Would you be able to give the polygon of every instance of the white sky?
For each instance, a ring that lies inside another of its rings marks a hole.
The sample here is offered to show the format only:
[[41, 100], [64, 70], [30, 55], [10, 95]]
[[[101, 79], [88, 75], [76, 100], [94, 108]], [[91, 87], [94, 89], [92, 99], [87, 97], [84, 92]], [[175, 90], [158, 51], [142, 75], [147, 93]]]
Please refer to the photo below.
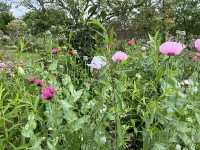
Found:
[[19, 6], [19, 4], [20, 0], [0, 0], [0, 3], [2, 1], [8, 3], [6, 4], [11, 4], [11, 11], [13, 15], [17, 18], [20, 18], [21, 17], [28, 11], [27, 8], [23, 7], [24, 6]]

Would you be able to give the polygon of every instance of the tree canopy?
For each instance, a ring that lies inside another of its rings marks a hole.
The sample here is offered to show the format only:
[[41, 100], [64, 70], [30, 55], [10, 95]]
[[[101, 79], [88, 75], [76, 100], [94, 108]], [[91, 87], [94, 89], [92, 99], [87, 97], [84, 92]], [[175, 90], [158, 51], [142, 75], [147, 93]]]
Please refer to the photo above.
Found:
[[0, 21], [1, 19], [0, 24], [0, 30], [1, 30], [5, 33], [7, 33], [6, 26], [7, 24], [8, 26], [8, 23], [14, 19], [14, 16], [10, 13], [11, 5], [9, 5], [3, 2], [0, 2]]

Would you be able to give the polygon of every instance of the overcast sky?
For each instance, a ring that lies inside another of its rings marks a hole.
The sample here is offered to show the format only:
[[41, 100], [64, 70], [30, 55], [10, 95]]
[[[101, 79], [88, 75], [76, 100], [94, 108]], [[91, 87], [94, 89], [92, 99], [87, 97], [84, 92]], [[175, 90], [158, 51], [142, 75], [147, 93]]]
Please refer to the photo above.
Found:
[[19, 6], [19, 4], [15, 2], [19, 2], [19, 0], [10, 0], [5, 3], [11, 4], [11, 11], [13, 15], [17, 18], [20, 18], [21, 17], [28, 11], [27, 8], [23, 7], [24, 6]]

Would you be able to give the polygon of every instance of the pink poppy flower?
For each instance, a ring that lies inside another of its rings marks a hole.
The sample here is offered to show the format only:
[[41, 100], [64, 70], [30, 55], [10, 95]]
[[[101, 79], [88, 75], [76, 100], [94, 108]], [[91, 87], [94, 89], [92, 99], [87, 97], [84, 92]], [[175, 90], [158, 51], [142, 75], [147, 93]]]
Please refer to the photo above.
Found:
[[37, 85], [42, 87], [42, 80], [36, 80], [36, 83]]
[[56, 48], [55, 47], [52, 51], [52, 54], [57, 54], [58, 53], [58, 49]]
[[51, 100], [54, 96], [55, 88], [52, 86], [48, 86], [50, 87], [46, 87], [45, 90], [43, 87], [41, 94], [42, 99], [47, 100]]
[[129, 41], [127, 44], [130, 46], [134, 45], [133, 44], [133, 41]]
[[120, 62], [123, 60], [126, 60], [128, 57], [129, 56], [125, 53], [121, 51], [117, 51], [112, 57], [112, 60], [115, 62], [121, 61]]
[[196, 53], [196, 56], [199, 60], [200, 56], [200, 53]]
[[195, 46], [195, 49], [198, 51], [200, 51], [200, 39], [198, 39], [194, 42]]
[[99, 69], [100, 69], [106, 65], [107, 63], [103, 60], [105, 60], [105, 57], [95, 56], [94, 56], [92, 60], [91, 64], [86, 64], [92, 68]]
[[35, 78], [33, 77], [29, 78], [28, 77], [28, 82], [33, 83], [35, 82]]
[[174, 42], [166, 42], [160, 45], [160, 52], [165, 55], [171, 56], [178, 55], [186, 46], [180, 43]]

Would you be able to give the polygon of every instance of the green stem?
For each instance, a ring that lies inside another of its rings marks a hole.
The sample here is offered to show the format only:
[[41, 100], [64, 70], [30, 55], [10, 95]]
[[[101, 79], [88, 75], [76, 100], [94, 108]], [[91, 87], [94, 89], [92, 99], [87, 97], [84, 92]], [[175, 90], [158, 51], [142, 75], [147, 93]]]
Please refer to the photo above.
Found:
[[[114, 132], [115, 136], [114, 134], [115, 138], [114, 136], [115, 140], [114, 141], [114, 146], [116, 146], [116, 150], [118, 149], [117, 142], [118, 144], [117, 140], [118, 142], [117, 136], [118, 122], [117, 124], [118, 119], [117, 121], [118, 117], [117, 110], [117, 106], [115, 94], [114, 95], [113, 99], [113, 103], [115, 118], [115, 126], [114, 130], [115, 128]], [[112, 84], [111, 82], [112, 86], [112, 90], [114, 94], [115, 93], [115, 89], [114, 91], [115, 87], [115, 83], [113, 75], [114, 74], [111, 74], [111, 78]], [[112, 73], [112, 71], [110, 72]]]

